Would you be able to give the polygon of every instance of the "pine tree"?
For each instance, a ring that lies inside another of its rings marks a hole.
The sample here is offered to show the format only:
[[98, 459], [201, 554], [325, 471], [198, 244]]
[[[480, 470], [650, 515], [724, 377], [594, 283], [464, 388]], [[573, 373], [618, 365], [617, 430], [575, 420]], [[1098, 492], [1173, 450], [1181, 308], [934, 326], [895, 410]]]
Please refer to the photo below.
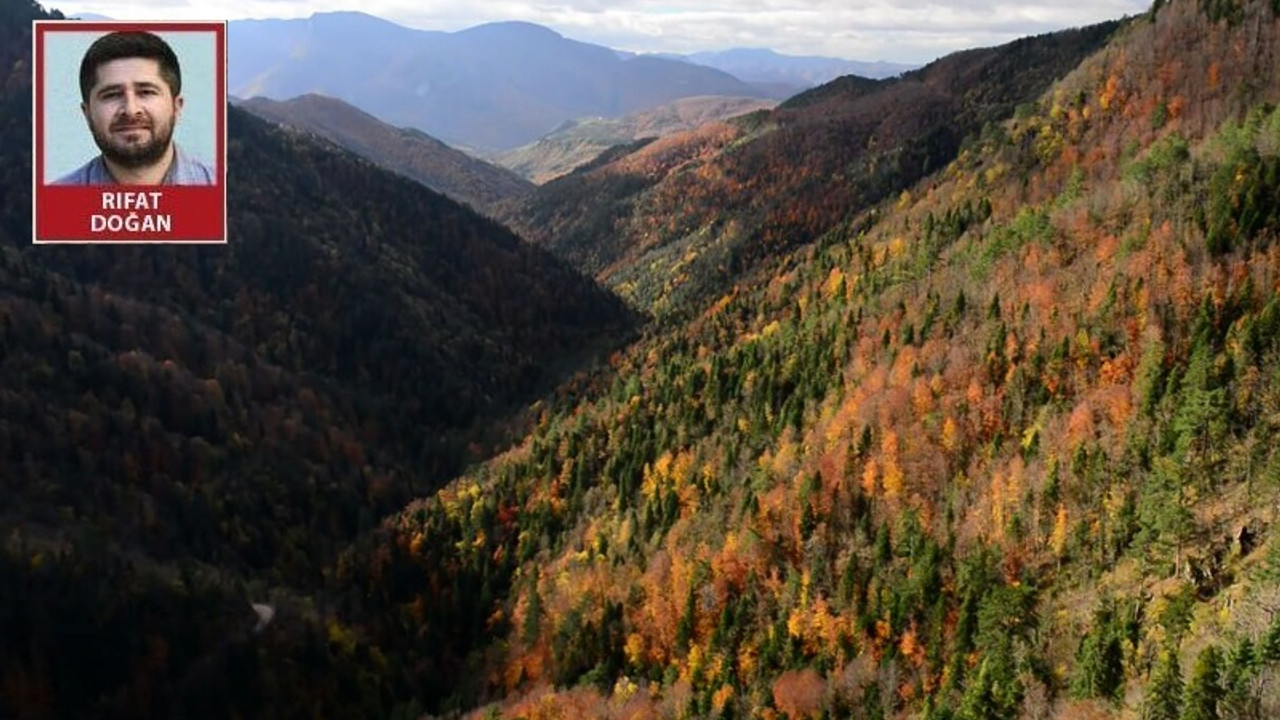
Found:
[[1117, 698], [1124, 679], [1123, 652], [1113, 610], [1108, 604], [1101, 607], [1096, 611], [1093, 631], [1082, 640], [1077, 656], [1076, 672], [1071, 683], [1071, 694], [1078, 698], [1096, 697], [1110, 699]]
[[1143, 720], [1178, 720], [1182, 702], [1183, 684], [1178, 656], [1176, 648], [1167, 648], [1161, 653], [1146, 690], [1142, 716]]
[[1258, 654], [1254, 644], [1248, 637], [1243, 637], [1228, 656], [1222, 679], [1223, 696], [1219, 705], [1226, 716], [1239, 718], [1258, 717], [1258, 699], [1252, 687], [1252, 682], [1259, 670]]
[[1272, 663], [1280, 661], [1280, 617], [1276, 617], [1273, 621], [1271, 625], [1263, 636], [1256, 650], [1256, 654], [1259, 660], [1264, 663]]
[[977, 675], [967, 686], [959, 708], [958, 717], [964, 720], [1001, 720], [1015, 718], [1022, 699], [1022, 685], [1014, 669], [1011, 649], [1007, 646], [987, 654], [982, 661]]
[[1216, 720], [1220, 718], [1218, 704], [1223, 695], [1221, 683], [1221, 672], [1222, 660], [1220, 651], [1214, 646], [1210, 646], [1200, 653], [1184, 693], [1182, 713], [1179, 720]]

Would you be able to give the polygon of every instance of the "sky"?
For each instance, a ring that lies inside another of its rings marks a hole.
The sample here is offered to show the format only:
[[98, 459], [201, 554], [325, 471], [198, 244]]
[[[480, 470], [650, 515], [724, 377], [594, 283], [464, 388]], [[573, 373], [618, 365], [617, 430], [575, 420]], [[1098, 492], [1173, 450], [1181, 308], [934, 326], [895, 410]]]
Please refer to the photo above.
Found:
[[921, 64], [957, 50], [999, 44], [1023, 37], [1146, 12], [1151, 0], [995, 0], [730, 0], [487, 0], [483, 3], [452, 0], [200, 0], [80, 0], [65, 6], [54, 0], [42, 0], [43, 6], [69, 14], [94, 13], [117, 19], [182, 19], [189, 20], [308, 17], [311, 13], [357, 9], [415, 29], [454, 31], [491, 21], [520, 20], [546, 25], [568, 38], [636, 52], [690, 52], [760, 46], [791, 55], [818, 55], [868, 61], [882, 60]]

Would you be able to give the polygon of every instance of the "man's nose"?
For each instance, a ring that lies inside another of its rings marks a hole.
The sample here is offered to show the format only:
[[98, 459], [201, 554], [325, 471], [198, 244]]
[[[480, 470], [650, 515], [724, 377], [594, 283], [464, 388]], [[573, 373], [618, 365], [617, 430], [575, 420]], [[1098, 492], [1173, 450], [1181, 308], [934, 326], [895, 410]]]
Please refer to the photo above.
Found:
[[123, 100], [122, 109], [125, 114], [131, 116], [136, 114], [141, 111], [142, 104], [138, 95], [133, 90], [126, 90], [123, 94]]

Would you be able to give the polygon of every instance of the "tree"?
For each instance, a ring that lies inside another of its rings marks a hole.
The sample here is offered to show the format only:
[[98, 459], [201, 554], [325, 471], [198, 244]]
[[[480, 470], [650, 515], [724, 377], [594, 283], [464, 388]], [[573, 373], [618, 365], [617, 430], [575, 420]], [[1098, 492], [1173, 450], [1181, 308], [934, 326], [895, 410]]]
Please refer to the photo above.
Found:
[[1181, 572], [1183, 548], [1195, 527], [1195, 520], [1188, 506], [1186, 483], [1186, 470], [1174, 459], [1167, 457], [1155, 458], [1152, 470], [1145, 481], [1139, 504], [1139, 520], [1144, 529], [1143, 535], [1147, 541], [1154, 541], [1167, 548], [1171, 545], [1175, 555], [1174, 574]]
[[1260, 717], [1260, 698], [1255, 681], [1259, 674], [1260, 664], [1254, 643], [1247, 636], [1242, 638], [1233, 650], [1229, 653], [1221, 682], [1223, 693], [1220, 703], [1220, 709], [1225, 716], [1231, 718], [1251, 718]]
[[1179, 720], [1220, 720], [1218, 705], [1223, 695], [1223, 689], [1221, 685], [1221, 669], [1222, 661], [1221, 654], [1216, 646], [1211, 646], [1200, 652], [1183, 696], [1183, 707]]
[[1077, 656], [1076, 673], [1073, 678], [1071, 686], [1072, 695], [1078, 698], [1096, 698], [1116, 699], [1124, 680], [1123, 654], [1119, 629], [1115, 620], [1115, 612], [1108, 602], [1096, 609], [1093, 630], [1082, 640]]
[[[1217, 449], [1223, 446], [1223, 438], [1227, 432], [1227, 397], [1216, 367], [1212, 341], [1197, 332], [1195, 344], [1179, 386], [1181, 401], [1173, 420], [1173, 430], [1176, 437], [1175, 458], [1201, 477], [1212, 477], [1222, 459]], [[1197, 328], [1211, 325], [1213, 311], [1202, 306], [1201, 316], [1208, 319], [1197, 318]]]
[[812, 668], [796, 671], [788, 671], [779, 676], [772, 685], [772, 692], [775, 705], [792, 720], [817, 717], [822, 708], [824, 691], [827, 683]]
[[964, 720], [1002, 720], [1016, 717], [1022, 698], [1023, 687], [1015, 669], [1011, 652], [996, 651], [987, 654], [982, 661], [977, 676], [967, 686], [960, 705], [958, 717]]
[[1166, 648], [1161, 654], [1153, 671], [1144, 698], [1142, 720], [1177, 720], [1182, 703], [1183, 683], [1176, 648]]

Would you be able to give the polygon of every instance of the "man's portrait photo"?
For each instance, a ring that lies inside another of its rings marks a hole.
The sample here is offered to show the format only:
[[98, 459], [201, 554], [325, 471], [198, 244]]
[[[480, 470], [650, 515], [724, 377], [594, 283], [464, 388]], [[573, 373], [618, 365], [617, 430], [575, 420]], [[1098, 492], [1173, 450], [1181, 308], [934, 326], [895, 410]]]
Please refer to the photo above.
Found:
[[33, 36], [34, 105], [33, 142], [33, 243], [162, 242], [226, 243], [226, 22], [100, 21], [35, 21]]
[[213, 171], [201, 161], [185, 153], [173, 140], [173, 133], [183, 110], [182, 77], [179, 59], [169, 44], [153, 33], [142, 31], [121, 31], [104, 35], [92, 44], [82, 59], [79, 72], [80, 106], [93, 138], [101, 154], [59, 180], [57, 184], [99, 185], [116, 183], [134, 185], [205, 185], [214, 183]]
[[215, 39], [211, 33], [128, 30], [51, 34], [48, 38], [46, 84], [46, 182], [57, 185], [211, 185], [217, 183], [215, 128], [213, 124]]

